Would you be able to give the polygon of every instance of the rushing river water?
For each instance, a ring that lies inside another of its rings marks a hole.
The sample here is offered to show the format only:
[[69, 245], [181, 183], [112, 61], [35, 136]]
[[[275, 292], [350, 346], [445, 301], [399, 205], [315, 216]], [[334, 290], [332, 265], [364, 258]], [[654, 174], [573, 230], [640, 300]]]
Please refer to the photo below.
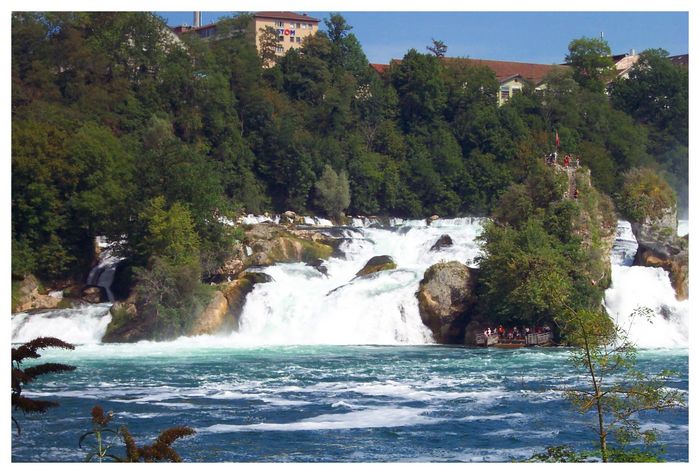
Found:
[[[368, 222], [357, 221], [354, 228], [328, 230], [344, 235], [343, 256], [327, 261], [328, 277], [302, 264], [279, 265], [265, 269], [275, 280], [258, 286], [248, 297], [238, 333], [182, 339], [168, 343], [103, 344], [99, 342], [109, 321], [108, 304], [38, 314], [13, 316], [13, 342], [23, 342], [45, 334], [80, 344], [75, 351], [48, 350], [39, 362], [58, 361], [78, 366], [75, 372], [41, 378], [27, 387], [29, 396], [58, 401], [61, 405], [40, 416], [17, 415], [24, 432], [12, 439], [12, 461], [81, 461], [85, 453], [76, 448], [79, 436], [90, 429], [90, 410], [95, 403], [115, 412], [115, 425], [126, 424], [140, 442], [147, 442], [162, 429], [182, 423], [197, 429], [196, 436], [176, 442], [177, 451], [188, 461], [361, 461], [520, 461], [550, 445], [570, 444], [580, 449], [593, 448], [592, 415], [577, 415], [561, 391], [582, 382], [568, 363], [569, 351], [561, 348], [506, 350], [434, 346], [429, 332], [421, 323], [414, 294], [426, 268], [444, 259], [473, 263], [479, 249], [474, 240], [480, 229], [479, 219], [441, 220], [428, 227], [421, 221], [394, 221], [391, 229], [368, 228]], [[637, 245], [622, 221], [613, 255], [613, 283], [604, 300], [611, 316], [630, 327], [630, 337], [642, 347], [639, 356], [640, 370], [649, 373], [671, 368], [678, 373], [669, 386], [688, 392], [688, 302], [677, 302], [663, 270], [629, 267]], [[668, 460], [688, 460], [688, 410], [684, 409], [641, 416], [642, 427], [657, 429]], [[354, 275], [371, 256], [392, 255], [399, 268], [365, 279], [354, 279]], [[652, 325], [625, 319], [640, 304], [653, 309]], [[451, 236], [455, 246], [436, 252], [429, 249], [444, 232]]]

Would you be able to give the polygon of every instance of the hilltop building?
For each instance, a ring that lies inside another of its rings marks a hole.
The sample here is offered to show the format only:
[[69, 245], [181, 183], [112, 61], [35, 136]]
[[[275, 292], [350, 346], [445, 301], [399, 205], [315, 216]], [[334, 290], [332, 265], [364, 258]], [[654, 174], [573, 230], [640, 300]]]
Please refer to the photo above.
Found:
[[299, 14], [291, 12], [259, 12], [254, 14], [254, 23], [256, 48], [260, 49], [260, 36], [263, 30], [268, 26], [274, 28], [278, 35], [278, 44], [276, 53], [281, 56], [292, 48], [300, 47], [305, 38], [314, 34], [318, 31], [318, 27], [320, 20], [311, 17], [306, 14]]
[[[299, 14], [292, 12], [256, 12], [253, 17], [250, 27], [253, 31], [256, 48], [260, 50], [260, 37], [266, 27], [272, 27], [278, 34], [278, 45], [276, 49], [276, 54], [281, 57], [292, 48], [300, 47], [305, 38], [314, 34], [318, 31], [319, 20], [304, 14]], [[201, 26], [201, 16], [195, 11], [193, 26], [183, 25], [171, 28], [173, 32], [179, 36], [185, 34], [196, 34], [201, 39], [207, 41], [221, 37], [216, 23]]]
[[[463, 58], [443, 58], [442, 60], [447, 64], [456, 62], [469, 65], [485, 66], [493, 71], [499, 83], [499, 88], [497, 99], [499, 106], [504, 104], [511, 98], [522, 91], [526, 83], [532, 84], [535, 90], [544, 93], [547, 87], [545, 79], [548, 74], [558, 70], [565, 70], [569, 68], [569, 64], [552, 65], [518, 62]], [[612, 56], [617, 77], [627, 79], [631, 69], [640, 58], [634, 49], [627, 53]], [[689, 54], [669, 56], [673, 64], [682, 67], [688, 67], [689, 61]], [[369, 64], [378, 73], [383, 76], [392, 64], [399, 64], [402, 60], [391, 60], [390, 64]]]
[[[463, 58], [443, 58], [444, 63], [458, 62], [464, 64], [478, 66], [485, 66], [493, 71], [499, 83], [499, 90], [497, 96], [498, 105], [503, 105], [511, 98], [522, 91], [526, 83], [533, 84], [536, 91], [543, 91], [547, 88], [544, 79], [551, 72], [567, 68], [566, 66], [490, 60]], [[380, 74], [384, 74], [390, 65], [380, 64], [371, 64], [372, 68]], [[391, 63], [400, 63], [400, 60], [392, 60]]]

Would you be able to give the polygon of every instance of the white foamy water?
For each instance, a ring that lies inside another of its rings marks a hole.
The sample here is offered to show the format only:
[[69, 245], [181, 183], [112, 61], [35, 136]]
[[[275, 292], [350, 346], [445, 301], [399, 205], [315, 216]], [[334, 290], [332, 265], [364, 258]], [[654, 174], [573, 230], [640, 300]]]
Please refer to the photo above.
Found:
[[23, 313], [18, 313], [12, 316], [12, 343], [23, 343], [39, 337], [55, 337], [72, 344], [91, 344], [100, 342], [111, 319], [109, 310], [112, 304], [104, 303], [93, 305], [87, 305], [77, 308], [47, 311], [33, 314]]
[[[612, 285], [605, 293], [605, 306], [610, 316], [626, 332], [633, 343], [642, 348], [657, 348], [688, 347], [688, 333], [689, 301], [677, 301], [667, 272], [660, 268], [631, 266], [637, 249], [637, 244], [628, 222], [619, 220], [616, 240], [611, 257], [612, 267]], [[640, 315], [634, 315], [638, 308], [647, 308], [653, 312], [648, 318]]]
[[681, 237], [689, 234], [689, 222], [686, 218], [686, 220], [680, 219], [682, 220], [678, 220], [677, 233], [678, 236]]
[[[345, 234], [352, 237], [340, 246], [346, 258], [331, 258], [326, 262], [327, 276], [302, 263], [277, 265], [263, 270], [274, 279], [271, 283], [259, 284], [247, 298], [241, 317], [239, 332], [232, 335], [232, 340], [239, 344], [265, 345], [290, 344], [422, 344], [432, 342], [432, 335], [421, 321], [415, 294], [426, 269], [435, 262], [455, 260], [464, 263], [472, 264], [479, 251], [475, 241], [476, 236], [481, 230], [481, 220], [472, 218], [435, 221], [430, 227], [423, 220], [403, 221], [399, 227], [390, 229], [364, 227], [355, 231], [349, 230]], [[363, 278], [356, 278], [355, 274], [374, 256], [389, 255], [398, 264], [395, 270], [385, 271]], [[453, 246], [436, 252], [429, 250], [442, 234], [448, 234], [454, 242]]]
[[204, 433], [222, 433], [248, 431], [292, 431], [349, 429], [409, 426], [414, 425], [438, 423], [443, 420], [423, 415], [428, 411], [421, 408], [399, 407], [390, 407], [386, 408], [378, 408], [339, 414], [326, 414], [291, 423], [261, 423], [245, 425], [216, 424], [199, 430]]
[[[344, 256], [331, 258], [325, 262], [327, 276], [302, 263], [276, 265], [262, 270], [273, 278], [273, 282], [258, 284], [248, 296], [241, 316], [239, 331], [228, 335], [181, 338], [170, 343], [153, 343], [145, 341], [137, 344], [139, 352], [158, 354], [170, 347], [242, 347], [276, 345], [357, 344], [424, 344], [433, 342], [431, 333], [422, 323], [415, 294], [426, 269], [435, 262], [455, 260], [472, 266], [479, 251], [475, 239], [481, 230], [483, 220], [475, 218], [440, 219], [428, 226], [424, 220], [389, 220], [390, 228], [380, 228], [377, 220], [355, 218], [353, 228], [342, 229], [345, 240], [341, 245]], [[605, 292], [605, 306], [610, 314], [638, 346], [646, 348], [688, 347], [689, 301], [677, 302], [665, 270], [631, 266], [637, 245], [628, 222], [620, 221], [612, 257], [612, 286]], [[33, 314], [21, 313], [12, 316], [12, 342], [25, 342], [39, 336], [54, 336], [76, 344], [100, 343], [111, 317], [108, 303]], [[398, 268], [358, 279], [354, 276], [372, 256], [390, 255]], [[442, 234], [450, 235], [454, 245], [435, 252], [429, 250]], [[649, 308], [653, 313], [651, 320], [631, 316], [639, 306]]]

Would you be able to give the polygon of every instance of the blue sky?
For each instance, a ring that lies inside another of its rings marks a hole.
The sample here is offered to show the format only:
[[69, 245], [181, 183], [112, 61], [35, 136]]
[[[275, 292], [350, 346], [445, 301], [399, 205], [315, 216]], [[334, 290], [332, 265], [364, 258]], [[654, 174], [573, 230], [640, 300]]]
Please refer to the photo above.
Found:
[[[688, 14], [684, 12], [409, 12], [341, 12], [353, 28], [352, 32], [357, 36], [370, 62], [386, 63], [393, 58], [400, 58], [412, 47], [423, 53], [433, 37], [448, 44], [448, 56], [453, 56], [550, 64], [563, 62], [570, 40], [582, 37], [598, 37], [602, 31], [615, 55], [634, 49], [638, 52], [648, 48], [664, 48], [672, 55], [688, 53]], [[192, 12], [157, 12], [172, 26], [184, 23], [192, 24]], [[235, 12], [203, 12], [203, 24], [209, 23], [222, 16], [231, 15]], [[320, 20], [328, 17], [328, 12], [307, 12]]]

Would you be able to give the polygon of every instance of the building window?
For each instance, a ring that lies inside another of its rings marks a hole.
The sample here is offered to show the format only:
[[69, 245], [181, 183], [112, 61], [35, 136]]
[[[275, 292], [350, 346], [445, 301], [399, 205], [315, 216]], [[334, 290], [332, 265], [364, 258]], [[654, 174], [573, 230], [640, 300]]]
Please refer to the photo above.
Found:
[[289, 41], [293, 43], [295, 41], [295, 37], [291, 36], [289, 37]]
[[301, 37], [296, 37], [296, 43], [301, 43]]
[[512, 95], [514, 95], [522, 92], [522, 89], [520, 88], [513, 88], [512, 91]]
[[300, 28], [300, 23], [296, 23], [296, 27], [297, 29]]
[[281, 34], [278, 38], [279, 41], [284, 41], [284, 36], [282, 35]]
[[284, 51], [284, 47], [282, 46], [276, 46], [275, 51], [276, 49], [276, 53], [283, 53]]
[[276, 23], [275, 21], [275, 26], [282, 28], [284, 28], [284, 22], [282, 21], [277, 21]]
[[506, 87], [500, 89], [500, 99], [503, 101], [507, 101], [510, 97], [509, 89]]
[[307, 24], [306, 23], [302, 23], [301, 26], [302, 29], [306, 29], [307, 28]]

